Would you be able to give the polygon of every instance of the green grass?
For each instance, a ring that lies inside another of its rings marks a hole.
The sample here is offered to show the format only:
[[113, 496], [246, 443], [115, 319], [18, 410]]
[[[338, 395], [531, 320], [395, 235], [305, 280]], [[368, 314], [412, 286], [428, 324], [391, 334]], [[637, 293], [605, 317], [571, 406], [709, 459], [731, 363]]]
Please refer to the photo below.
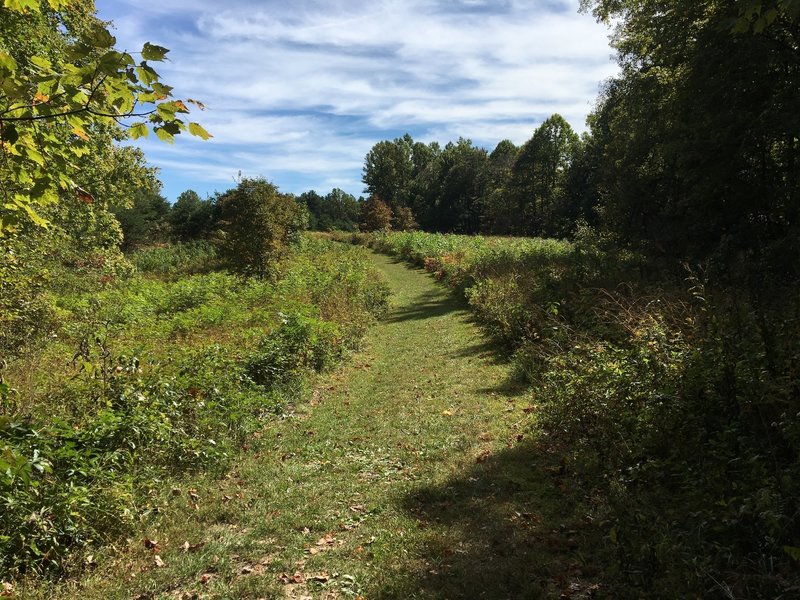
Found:
[[0, 382], [0, 573], [0, 579], [67, 576], [80, 572], [82, 557], [101, 554], [152, 514], [150, 487], [171, 489], [173, 480], [208, 471], [218, 474], [235, 461], [244, 443], [306, 389], [310, 374], [329, 369], [357, 348], [365, 331], [385, 306], [386, 288], [378, 279], [365, 250], [317, 240], [305, 240], [284, 267], [283, 277], [274, 281], [246, 279], [220, 272], [166, 278], [150, 274], [125, 277], [91, 289], [64, 289], [52, 299], [59, 325], [45, 341], [9, 363]]
[[[199, 477], [169, 489], [154, 482], [148, 501], [159, 510], [141, 523], [141, 533], [127, 543], [94, 556], [83, 581], [19, 592], [33, 596], [99, 598], [176, 598], [198, 596], [213, 598], [446, 598], [557, 597], [562, 590], [588, 590], [598, 575], [583, 561], [580, 547], [591, 534], [557, 459], [557, 449], [531, 436], [529, 403], [510, 377], [510, 367], [472, 321], [466, 304], [426, 275], [379, 254], [372, 257], [393, 290], [392, 307], [386, 318], [367, 333], [364, 350], [339, 372], [321, 376], [307, 400], [287, 408], [281, 420], [268, 422], [246, 443], [247, 452], [224, 479]], [[153, 550], [145, 547], [144, 538], [157, 541], [162, 567], [157, 567]]]

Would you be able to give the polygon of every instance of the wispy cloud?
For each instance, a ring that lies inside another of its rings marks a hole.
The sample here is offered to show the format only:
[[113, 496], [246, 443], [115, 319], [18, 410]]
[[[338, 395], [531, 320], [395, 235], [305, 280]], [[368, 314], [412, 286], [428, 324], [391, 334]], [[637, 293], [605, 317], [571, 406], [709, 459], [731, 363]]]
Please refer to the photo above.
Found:
[[374, 0], [298, 0], [294, 2], [229, 0], [224, 5], [215, 0], [98, 0], [99, 15], [114, 20], [120, 46], [137, 49], [146, 40], [172, 48], [171, 62], [161, 65], [160, 72], [181, 97], [200, 98], [209, 109], [196, 117], [216, 136], [208, 142], [180, 140], [172, 148], [144, 141], [149, 159], [161, 169], [167, 195], [173, 197], [190, 185], [201, 192], [228, 188], [237, 172], [268, 177], [286, 191], [300, 192], [312, 188], [324, 191], [335, 185], [357, 194], [361, 192], [360, 178], [364, 155], [375, 142], [408, 132], [417, 139], [447, 141], [463, 135], [490, 149], [504, 137], [523, 143], [539, 121], [558, 111], [581, 131], [601, 81], [615, 72], [605, 29], [588, 16], [577, 14], [577, 0]]

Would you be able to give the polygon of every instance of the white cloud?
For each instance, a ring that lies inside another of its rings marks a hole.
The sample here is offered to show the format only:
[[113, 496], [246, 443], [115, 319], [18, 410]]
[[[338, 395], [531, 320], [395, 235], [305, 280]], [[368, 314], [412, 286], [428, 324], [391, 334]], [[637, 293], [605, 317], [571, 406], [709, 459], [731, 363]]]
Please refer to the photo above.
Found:
[[553, 112], [561, 113], [580, 131], [602, 80], [615, 73], [605, 28], [586, 15], [577, 14], [577, 1], [421, 0], [299, 0], [294, 2], [229, 0], [222, 6], [217, 0], [98, 0], [99, 15], [116, 21], [119, 45], [137, 49], [146, 40], [172, 48], [171, 60], [158, 69], [180, 97], [199, 98], [209, 109], [195, 117], [216, 136], [212, 141], [198, 145], [181, 140], [168, 150], [147, 142], [146, 150], [166, 181], [175, 173], [183, 179], [229, 184], [232, 172], [263, 168], [295, 182], [305, 180], [310, 186], [337, 185], [358, 194], [363, 156], [375, 142], [408, 131], [423, 141], [439, 136], [441, 143], [462, 135], [490, 148], [506, 136], [519, 144], [530, 136], [536, 124]]

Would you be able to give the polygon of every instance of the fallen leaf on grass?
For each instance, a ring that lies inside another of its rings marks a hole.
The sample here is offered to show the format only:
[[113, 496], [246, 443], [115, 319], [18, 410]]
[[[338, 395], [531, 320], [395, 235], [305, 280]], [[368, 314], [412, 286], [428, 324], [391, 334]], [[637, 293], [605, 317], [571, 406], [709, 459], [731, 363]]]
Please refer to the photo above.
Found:
[[444, 410], [442, 413], [443, 416], [451, 416], [453, 415], [453, 411], [451, 410]]
[[157, 553], [161, 550], [158, 545], [158, 541], [153, 539], [145, 538], [143, 541], [145, 548], [150, 549], [153, 553]]
[[322, 546], [331, 545], [335, 543], [336, 539], [333, 533], [328, 533], [316, 542], [316, 546]]
[[199, 579], [200, 583], [204, 586], [208, 586], [209, 583], [213, 577], [213, 574], [209, 573], [205, 573], [201, 575]]
[[321, 583], [326, 583], [331, 579], [331, 575], [324, 571], [317, 574], [310, 576], [308, 580], [315, 581]]
[[165, 564], [161, 557], [157, 554], [154, 557], [154, 561], [155, 565], [157, 568], [161, 568], [165, 567]]
[[0, 591], [0, 596], [12, 596], [14, 592], [14, 588], [13, 584], [6, 582], [2, 582], [2, 591]]
[[294, 584], [299, 584], [304, 583], [304, 578], [301, 572], [296, 572], [291, 576], [284, 572], [279, 575], [278, 579], [281, 583], [285, 585]]
[[205, 542], [200, 542], [195, 544], [191, 544], [186, 540], [182, 546], [183, 552], [195, 552], [201, 549], [205, 544]]
[[479, 454], [476, 458], [476, 463], [480, 463], [484, 462], [492, 456], [492, 452], [489, 450], [485, 450]]

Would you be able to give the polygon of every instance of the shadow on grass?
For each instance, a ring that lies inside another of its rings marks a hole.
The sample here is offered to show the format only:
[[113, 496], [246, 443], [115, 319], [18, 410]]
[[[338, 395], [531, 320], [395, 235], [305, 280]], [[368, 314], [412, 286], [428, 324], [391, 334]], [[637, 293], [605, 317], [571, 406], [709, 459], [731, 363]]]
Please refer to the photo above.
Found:
[[597, 573], [586, 565], [582, 549], [600, 547], [594, 538], [598, 533], [584, 520], [578, 488], [565, 476], [557, 453], [540, 444], [525, 442], [487, 457], [462, 474], [443, 485], [419, 488], [401, 500], [403, 509], [411, 513], [429, 534], [423, 546], [415, 549], [415, 554], [424, 558], [416, 572], [398, 573], [389, 585], [378, 591], [378, 598], [432, 598], [509, 599], [567, 597], [575, 599], [591, 597], [599, 588], [596, 584]]
[[468, 306], [464, 301], [446, 290], [437, 288], [420, 294], [406, 307], [393, 309], [386, 320], [389, 324], [411, 320], [420, 320], [433, 318], [456, 312], [467, 314]]

